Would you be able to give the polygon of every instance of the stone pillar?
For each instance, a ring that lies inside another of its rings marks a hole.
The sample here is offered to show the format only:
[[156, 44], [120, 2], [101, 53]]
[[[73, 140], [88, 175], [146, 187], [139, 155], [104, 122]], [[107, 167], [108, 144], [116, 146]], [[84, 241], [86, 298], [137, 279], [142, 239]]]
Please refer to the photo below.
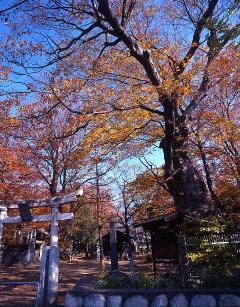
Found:
[[58, 206], [56, 206], [52, 208], [51, 229], [51, 239], [50, 243], [49, 262], [48, 280], [47, 293], [47, 306], [56, 306], [57, 304], [58, 283], [59, 267], [59, 263], [58, 265], [59, 259], [58, 237]]
[[111, 265], [111, 272], [118, 270], [118, 260], [117, 245], [117, 241], [116, 224], [116, 220], [112, 219], [110, 221], [110, 247]]
[[3, 221], [7, 215], [7, 208], [3, 206], [0, 206], [0, 263], [2, 262], [3, 242], [3, 236], [4, 226]]

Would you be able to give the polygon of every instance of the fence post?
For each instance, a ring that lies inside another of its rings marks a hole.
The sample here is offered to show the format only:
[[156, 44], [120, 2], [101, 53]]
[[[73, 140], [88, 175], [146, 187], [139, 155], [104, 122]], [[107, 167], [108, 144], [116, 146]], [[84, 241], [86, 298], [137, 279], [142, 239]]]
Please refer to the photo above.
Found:
[[185, 254], [183, 250], [183, 239], [181, 235], [182, 234], [179, 234], [178, 239], [178, 261], [179, 269], [179, 273], [182, 283], [182, 284], [184, 287], [186, 282], [185, 269], [185, 264], [184, 262]]
[[39, 307], [47, 306], [46, 305], [46, 294], [48, 279], [48, 270], [49, 254], [50, 248], [49, 246], [45, 246], [42, 248], [41, 265], [40, 277], [38, 293], [37, 298], [37, 302], [36, 306]]
[[152, 260], [153, 268], [154, 276], [156, 276], [157, 272], [157, 264], [156, 260], [155, 247], [155, 235], [154, 230], [151, 230], [150, 232], [151, 238], [152, 254]]

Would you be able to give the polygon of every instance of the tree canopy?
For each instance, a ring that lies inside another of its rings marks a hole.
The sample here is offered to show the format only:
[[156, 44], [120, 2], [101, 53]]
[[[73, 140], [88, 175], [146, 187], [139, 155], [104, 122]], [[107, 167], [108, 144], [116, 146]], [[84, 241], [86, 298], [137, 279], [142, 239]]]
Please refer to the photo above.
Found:
[[[104, 0], [36, 0], [16, 1], [12, 0], [0, 5], [2, 22], [1, 45], [1, 136], [10, 138], [0, 149], [3, 153], [3, 165], [8, 165], [13, 181], [19, 173], [34, 186], [41, 183], [52, 195], [63, 192], [80, 184], [88, 174], [91, 179], [97, 150], [107, 162], [109, 170], [119, 161], [133, 157], [143, 158], [155, 147], [164, 153], [164, 161], [159, 178], [154, 175], [154, 167], [148, 165], [148, 171], [142, 174], [136, 181], [157, 179], [150, 187], [154, 194], [152, 201], [159, 206], [170, 198], [177, 212], [182, 214], [205, 215], [212, 211], [225, 210], [238, 200], [232, 196], [239, 187], [239, 1], [211, 0], [192, 1], [184, 0], [149, 1], [121, 0], [116, 1]], [[7, 189], [8, 174], [5, 170], [0, 183]], [[17, 147], [10, 164], [4, 157]], [[163, 202], [159, 201], [158, 194], [163, 189], [164, 193]], [[147, 196], [145, 191], [141, 197]]]

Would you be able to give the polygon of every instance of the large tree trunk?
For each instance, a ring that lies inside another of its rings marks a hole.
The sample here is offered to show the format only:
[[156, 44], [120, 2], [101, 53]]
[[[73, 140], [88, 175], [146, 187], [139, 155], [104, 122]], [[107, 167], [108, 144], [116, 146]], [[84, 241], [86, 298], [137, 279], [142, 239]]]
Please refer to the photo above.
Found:
[[161, 143], [164, 154], [165, 162], [165, 178], [169, 191], [175, 202], [177, 212], [184, 214], [205, 214], [209, 212], [210, 208], [209, 192], [203, 180], [194, 165], [189, 152], [188, 151], [188, 130], [185, 117], [179, 114], [175, 103], [166, 97], [165, 97], [163, 102], [165, 117], [165, 136]]
[[197, 213], [206, 214], [210, 209], [210, 202], [208, 192], [206, 186], [204, 182], [200, 176], [197, 170], [194, 166], [192, 161], [188, 154], [182, 154], [178, 152], [174, 152], [174, 173], [172, 179], [168, 180], [167, 185], [173, 198], [175, 202], [176, 208], [179, 213]]

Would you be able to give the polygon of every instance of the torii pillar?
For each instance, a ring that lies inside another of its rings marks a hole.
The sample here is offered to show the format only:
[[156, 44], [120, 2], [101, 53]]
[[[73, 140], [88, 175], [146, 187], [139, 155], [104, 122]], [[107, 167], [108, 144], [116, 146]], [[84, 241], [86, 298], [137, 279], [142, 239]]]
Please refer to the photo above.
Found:
[[[51, 213], [51, 240], [50, 242], [49, 261], [48, 282], [47, 287], [47, 307], [53, 306], [57, 306], [58, 283], [59, 269], [59, 257], [58, 236], [58, 223], [59, 209], [59, 205], [57, 204], [53, 205]], [[81, 196], [83, 195], [83, 191], [81, 188], [78, 192], [77, 190], [76, 196]]]
[[48, 282], [47, 289], [47, 306], [56, 306], [57, 304], [58, 282], [59, 268], [58, 261], [59, 263], [59, 258], [58, 237], [58, 212], [59, 214], [58, 206], [54, 206], [52, 209], [51, 226], [51, 239], [50, 243], [49, 260]]

